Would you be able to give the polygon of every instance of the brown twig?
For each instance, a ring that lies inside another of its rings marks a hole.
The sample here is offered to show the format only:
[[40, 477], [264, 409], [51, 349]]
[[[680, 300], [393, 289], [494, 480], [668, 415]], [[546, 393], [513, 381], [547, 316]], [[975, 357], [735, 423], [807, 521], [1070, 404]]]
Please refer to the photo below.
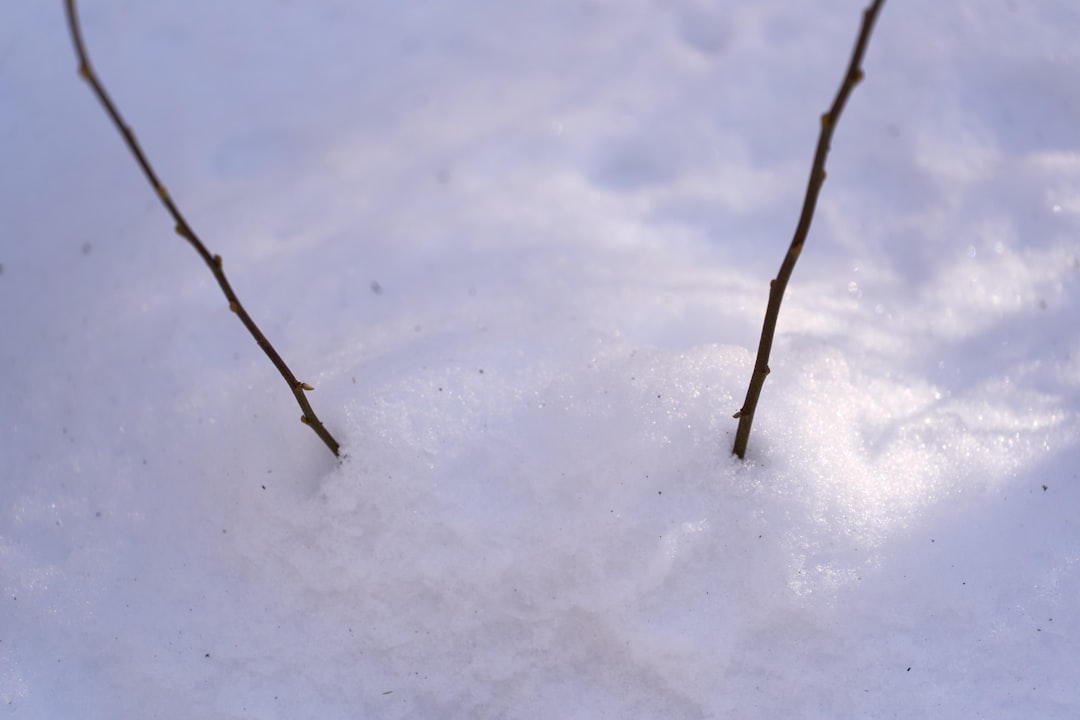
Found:
[[884, 0], [875, 0], [863, 13], [862, 24], [845, 77], [830, 109], [821, 118], [821, 129], [802, 210], [793, 239], [776, 277], [771, 283], [768, 303], [754, 369], [743, 406], [733, 417], [740, 419], [732, 452], [740, 458], [744, 458], [753, 418], [764, 382], [770, 371], [768, 364], [779, 311], [783, 295], [810, 228], [821, 188], [826, 177], [825, 163], [834, 129], [852, 90], [863, 77], [861, 64], [873, 26]]
[[229, 307], [239, 318], [285, 380], [302, 410], [301, 422], [309, 426], [337, 457], [340, 450], [339, 444], [318, 419], [304, 392], [315, 389], [310, 385], [298, 380], [241, 304], [223, 272], [221, 256], [210, 253], [189, 225], [157, 176], [130, 129], [125, 123], [90, 64], [81, 33], [74, 0], [66, 0], [66, 10], [69, 27], [79, 64], [78, 73], [90, 86], [123, 138], [151, 186], [175, 222], [175, 232], [188, 241], [207, 264], [228, 301]]

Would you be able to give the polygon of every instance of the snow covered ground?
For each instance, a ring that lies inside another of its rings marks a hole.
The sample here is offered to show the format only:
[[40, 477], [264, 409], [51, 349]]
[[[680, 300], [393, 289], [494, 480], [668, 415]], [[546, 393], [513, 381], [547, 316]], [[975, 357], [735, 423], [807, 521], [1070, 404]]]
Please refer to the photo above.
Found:
[[855, 92], [837, 131], [817, 219], [788, 293], [746, 463], [729, 455], [768, 291], [795, 224], [819, 122], [843, 75], [863, 0], [631, 0], [151, 3], [81, 2], [93, 63], [193, 226], [223, 262], [241, 298], [300, 378], [318, 387], [311, 402], [349, 454], [340, 465], [299, 420], [294, 398], [231, 313], [202, 262], [178, 237], [86, 86], [78, 80], [60, 2], [11, 3], [0, 31], [0, 406], [0, 716], [25, 718], [1074, 718], [1080, 705], [1080, 46], [1077, 2], [892, 0], [882, 12]]

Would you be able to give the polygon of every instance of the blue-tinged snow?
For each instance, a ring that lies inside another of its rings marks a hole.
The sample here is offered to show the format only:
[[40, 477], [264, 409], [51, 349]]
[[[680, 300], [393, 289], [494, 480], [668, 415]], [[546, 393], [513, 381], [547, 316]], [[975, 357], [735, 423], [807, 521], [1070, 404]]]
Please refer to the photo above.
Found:
[[1080, 702], [1080, 526], [1080, 286], [1080, 8], [1072, 2], [886, 3], [864, 63], [866, 74], [839, 123], [815, 223], [785, 298], [772, 362], [745, 463], [729, 455], [769, 289], [795, 225], [819, 125], [847, 64], [863, 3], [603, 0], [208, 4], [80, 2], [93, 63], [189, 221], [223, 263], [243, 302], [312, 393], [312, 404], [348, 454], [340, 465], [306, 427], [288, 389], [231, 313], [205, 266], [178, 236], [76, 70], [60, 2], [14, 6], [0, 29], [0, 398], [0, 713], [15, 718], [758, 718], [1073, 717]]

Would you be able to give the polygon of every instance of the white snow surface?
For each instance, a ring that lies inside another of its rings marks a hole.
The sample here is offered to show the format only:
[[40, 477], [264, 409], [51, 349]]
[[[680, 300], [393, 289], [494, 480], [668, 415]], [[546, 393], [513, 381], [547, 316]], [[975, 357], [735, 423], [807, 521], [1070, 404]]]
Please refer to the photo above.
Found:
[[816, 220], [784, 301], [771, 366], [745, 462], [729, 454], [772, 279], [795, 227], [819, 125], [845, 69], [864, 5], [860, 0], [620, 0], [208, 3], [80, 2], [91, 59], [184, 214], [223, 264], [243, 302], [300, 378], [317, 387], [310, 400], [348, 455], [340, 464], [302, 424], [291, 393], [228, 308], [209, 271], [179, 236], [86, 85], [79, 80], [60, 2], [10, 3], [0, 30], [0, 405], [0, 717], [28, 718], [1075, 718], [1080, 702], [1080, 286], [1080, 5], [1074, 0], [886, 3], [835, 139]]

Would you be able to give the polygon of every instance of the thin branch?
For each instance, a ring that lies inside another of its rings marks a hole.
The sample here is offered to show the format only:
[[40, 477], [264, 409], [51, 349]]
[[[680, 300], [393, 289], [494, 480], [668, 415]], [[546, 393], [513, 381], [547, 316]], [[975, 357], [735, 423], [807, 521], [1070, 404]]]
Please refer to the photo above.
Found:
[[241, 304], [224, 274], [221, 257], [210, 253], [189, 225], [157, 176], [131, 130], [125, 123], [90, 64], [82, 36], [74, 0], [66, 0], [66, 12], [70, 31], [79, 64], [78, 73], [90, 86], [123, 138], [152, 188], [175, 222], [175, 232], [188, 241], [208, 266], [228, 301], [229, 307], [239, 318], [287, 383], [302, 411], [301, 422], [309, 426], [337, 457], [340, 450], [339, 444], [318, 419], [304, 392], [315, 389], [310, 385], [298, 380]]
[[864, 10], [861, 29], [845, 76], [831, 108], [821, 118], [821, 129], [802, 210], [793, 239], [776, 277], [771, 283], [768, 303], [754, 369], [743, 406], [734, 416], [739, 420], [733, 451], [740, 459], [744, 458], [753, 418], [764, 382], [770, 371], [768, 365], [780, 307], [783, 295], [810, 228], [820, 191], [826, 177], [825, 164], [834, 130], [851, 92], [864, 76], [861, 65], [873, 26], [884, 0], [875, 0]]

